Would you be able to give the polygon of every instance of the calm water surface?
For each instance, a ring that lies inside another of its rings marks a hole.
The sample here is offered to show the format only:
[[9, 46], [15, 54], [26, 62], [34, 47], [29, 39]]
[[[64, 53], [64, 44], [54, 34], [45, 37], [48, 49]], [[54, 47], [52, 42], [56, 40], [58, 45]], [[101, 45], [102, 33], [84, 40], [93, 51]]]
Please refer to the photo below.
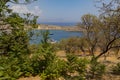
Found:
[[[82, 32], [74, 32], [59, 30], [48, 30], [51, 32], [49, 33], [53, 35], [50, 35], [50, 38], [56, 40], [56, 41], [60, 41], [60, 40], [72, 37], [73, 37], [77, 36], [75, 37], [79, 36], [78, 37], [82, 36]], [[62, 27], [66, 26], [70, 26], [71, 27], [77, 24], [76, 22], [66, 22], [68, 23], [64, 22], [46, 22], [42, 23], [39, 24], [42, 24], [51, 25], [64, 26]], [[33, 32], [34, 32], [38, 35], [35, 35], [31, 38], [30, 43], [33, 44], [39, 44], [41, 40], [41, 34], [40, 36], [41, 30], [33, 30]]]
[[[56, 41], [60, 41], [60, 40], [72, 37], [76, 37], [74, 36], [78, 37], [82, 36], [82, 32], [73, 32], [60, 30], [49, 30], [51, 35], [50, 34], [50, 38], [56, 40]], [[41, 30], [33, 30], [33, 32], [37, 33], [34, 35], [33, 36], [30, 41], [31, 44], [39, 44], [41, 40], [41, 34], [40, 36]]]

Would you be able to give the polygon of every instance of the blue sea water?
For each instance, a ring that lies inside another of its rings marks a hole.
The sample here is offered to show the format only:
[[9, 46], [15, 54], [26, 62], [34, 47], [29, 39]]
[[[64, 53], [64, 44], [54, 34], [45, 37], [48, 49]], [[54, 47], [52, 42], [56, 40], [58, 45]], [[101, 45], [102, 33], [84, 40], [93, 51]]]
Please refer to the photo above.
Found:
[[[57, 41], [61, 41], [60, 40], [72, 37], [78, 37], [82, 36], [82, 32], [73, 32], [60, 30], [49, 30], [51, 35], [49, 35], [51, 39], [53, 39]], [[34, 30], [33, 32], [37, 33], [34, 35], [33, 36], [30, 41], [31, 44], [39, 44], [41, 40], [41, 34], [40, 36], [41, 30]]]
[[[82, 36], [82, 32], [74, 32], [76, 31], [72, 32], [74, 31], [70, 31], [56, 30], [48, 30], [51, 32], [49, 33], [53, 35], [50, 35], [50, 38], [56, 40], [56, 41], [60, 41], [60, 40], [72, 37], [78, 37]], [[32, 32], [34, 32], [38, 35], [34, 35], [30, 41], [31, 44], [39, 44], [41, 40], [41, 34], [40, 36], [41, 30], [35, 30]], [[77, 24], [75, 23], [46, 23], [47, 25], [52, 25], [65, 26], [73, 26]], [[44, 23], [44, 24], [45, 24], [45, 23]]]

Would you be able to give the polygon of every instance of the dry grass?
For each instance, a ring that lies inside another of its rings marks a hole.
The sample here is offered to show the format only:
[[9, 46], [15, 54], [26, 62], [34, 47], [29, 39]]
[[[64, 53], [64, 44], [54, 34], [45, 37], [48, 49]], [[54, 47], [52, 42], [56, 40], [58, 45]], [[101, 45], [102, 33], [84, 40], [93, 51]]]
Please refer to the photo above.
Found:
[[17, 80], [41, 80], [39, 76], [34, 76], [36, 77], [31, 77], [21, 78]]

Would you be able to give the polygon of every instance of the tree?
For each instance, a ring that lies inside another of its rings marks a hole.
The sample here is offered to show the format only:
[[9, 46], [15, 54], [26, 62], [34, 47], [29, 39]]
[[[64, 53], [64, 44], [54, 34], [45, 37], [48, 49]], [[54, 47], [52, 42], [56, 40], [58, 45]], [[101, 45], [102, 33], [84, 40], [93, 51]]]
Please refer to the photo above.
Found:
[[85, 14], [87, 15], [82, 16], [82, 18], [81, 22], [82, 20], [81, 24], [82, 22], [82, 27], [84, 31], [84, 37], [87, 42], [88, 46], [88, 49], [92, 56], [93, 55], [94, 57], [94, 52], [96, 51], [97, 47], [97, 45], [99, 37], [99, 28], [98, 24], [100, 24], [100, 20], [95, 16], [90, 14]]
[[101, 9], [103, 12], [102, 13], [104, 14], [101, 14], [102, 18], [101, 20], [103, 24], [103, 28], [101, 29], [103, 32], [103, 37], [105, 38], [104, 43], [105, 44], [101, 44], [103, 48], [102, 47], [102, 52], [96, 57], [101, 57], [99, 56], [103, 55], [107, 52], [112, 49], [120, 49], [120, 21], [119, 23], [120, 19], [120, 0], [112, 0], [107, 4], [106, 5], [103, 1], [102, 3], [103, 5]]
[[[18, 2], [22, 0], [0, 0], [0, 74], [0, 79], [3, 80], [15, 80], [22, 76], [30, 76], [31, 73], [32, 75], [32, 70], [33, 70], [31, 66], [29, 55], [29, 47], [28, 49], [29, 43], [29, 38], [27, 26], [36, 26], [36, 22], [37, 18], [36, 16], [32, 16], [31, 14], [25, 14], [25, 17], [22, 18], [18, 13], [13, 13], [12, 10], [10, 10], [8, 5], [6, 4], [9, 2], [20, 4], [26, 3], [30, 3], [27, 1], [34, 1], [32, 0], [24, 0], [24, 3]], [[32, 19], [30, 18], [28, 17], [32, 17]]]
[[19, 1], [21, 0], [0, 0], [0, 54], [6, 54], [8, 55], [10, 53], [16, 53], [16, 55], [18, 54], [25, 53], [29, 53], [28, 47], [29, 43], [29, 41], [28, 30], [26, 26], [29, 26], [27, 25], [34, 27], [38, 26], [36, 24], [36, 22], [38, 17], [36, 16], [34, 16], [30, 14], [25, 14], [26, 17], [22, 18], [23, 17], [20, 17], [18, 13], [13, 13], [11, 9], [9, 9], [9, 5], [8, 7], [7, 3], [10, 2], [18, 4], [22, 4], [25, 3], [23, 4], [29, 3], [33, 1], [36, 1], [34, 0], [25, 0], [22, 2]]
[[[118, 0], [112, 0], [108, 5], [104, 3], [103, 4], [102, 8], [100, 9], [105, 12], [101, 14], [100, 17], [97, 17], [93, 15], [88, 14], [83, 16], [81, 22], [82, 20], [81, 24], [83, 25], [81, 25], [84, 30], [84, 37], [87, 42], [87, 43], [89, 46], [88, 48], [90, 53], [97, 59], [101, 56], [105, 54], [109, 51], [115, 49], [119, 49], [120, 47], [120, 21], [119, 23], [120, 19], [120, 5], [119, 7], [120, 1]], [[100, 50], [98, 54], [98, 55], [95, 56], [95, 52], [97, 48], [98, 49]]]
[[[10, 13], [11, 11], [8, 7], [10, 6], [6, 4], [8, 3], [11, 2], [9, 3], [21, 4], [25, 4], [33, 2], [34, 1], [38, 1], [36, 0], [22, 0], [24, 1], [18, 0], [0, 0], [0, 17], [1, 18], [5, 15], [6, 12]], [[0, 21], [2, 20], [0, 19]]]

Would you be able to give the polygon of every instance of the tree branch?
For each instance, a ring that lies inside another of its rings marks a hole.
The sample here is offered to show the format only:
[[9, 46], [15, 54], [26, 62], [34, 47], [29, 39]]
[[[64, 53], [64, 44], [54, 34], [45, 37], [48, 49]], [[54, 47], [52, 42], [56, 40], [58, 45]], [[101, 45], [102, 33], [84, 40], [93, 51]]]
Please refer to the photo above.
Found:
[[109, 46], [117, 39], [115, 38], [109, 42], [106, 47], [104, 51], [97, 56], [96, 55], [96, 59], [97, 59], [103, 55], [111, 49], [113, 48]]

